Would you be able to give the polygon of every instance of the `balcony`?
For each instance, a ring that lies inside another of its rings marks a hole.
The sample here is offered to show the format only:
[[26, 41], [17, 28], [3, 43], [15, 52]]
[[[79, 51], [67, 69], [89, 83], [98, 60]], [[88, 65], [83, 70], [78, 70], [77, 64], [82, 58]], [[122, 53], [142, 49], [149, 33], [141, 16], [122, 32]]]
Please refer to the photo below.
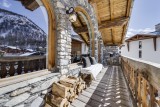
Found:
[[40, 70], [46, 69], [46, 56], [29, 56], [25, 57], [1, 57], [0, 60], [0, 78], [4, 78], [17, 75], [23, 74], [31, 72], [34, 72]]

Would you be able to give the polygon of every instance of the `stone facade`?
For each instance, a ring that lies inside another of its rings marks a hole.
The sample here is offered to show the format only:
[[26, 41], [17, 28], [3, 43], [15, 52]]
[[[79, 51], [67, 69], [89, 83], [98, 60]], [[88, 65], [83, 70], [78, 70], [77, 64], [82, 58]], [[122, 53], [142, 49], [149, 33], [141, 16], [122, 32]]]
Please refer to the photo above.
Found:
[[101, 36], [98, 30], [98, 25], [93, 8], [92, 7], [86, 0], [52, 0], [53, 6], [54, 4], [54, 9], [56, 16], [56, 21], [57, 27], [56, 25], [57, 31], [57, 54], [56, 65], [59, 71], [63, 74], [67, 73], [69, 71], [68, 66], [71, 62], [71, 24], [69, 20], [68, 21], [69, 17], [66, 13], [66, 8], [64, 7], [72, 7], [76, 8], [77, 6], [81, 6], [82, 8], [86, 10], [89, 15], [92, 22], [92, 24], [94, 27], [94, 32], [95, 40], [92, 40], [92, 38], [90, 38], [91, 41], [95, 41], [95, 56], [94, 56], [98, 62], [98, 38]]

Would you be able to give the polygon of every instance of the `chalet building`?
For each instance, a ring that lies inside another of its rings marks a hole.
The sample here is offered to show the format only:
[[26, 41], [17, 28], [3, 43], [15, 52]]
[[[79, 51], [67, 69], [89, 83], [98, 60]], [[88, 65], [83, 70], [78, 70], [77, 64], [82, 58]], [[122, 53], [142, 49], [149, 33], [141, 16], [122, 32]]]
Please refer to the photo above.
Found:
[[13, 46], [1, 46], [0, 48], [2, 48], [0, 49], [6, 53], [12, 53], [13, 54], [18, 53], [22, 53], [23, 52], [20, 48]]
[[122, 55], [134, 58], [143, 60], [152, 62], [157, 63], [159, 63], [160, 65], [160, 60], [158, 59], [160, 56], [160, 24], [156, 24], [158, 25], [155, 25], [155, 30], [156, 31], [145, 34], [137, 34], [125, 40], [124, 46], [123, 44], [121, 48], [120, 50], [121, 54]]
[[[48, 18], [48, 25], [47, 56], [14, 57], [0, 58], [0, 107], [87, 107], [85, 106], [94, 107], [104, 106], [119, 107], [119, 106], [126, 107], [156, 107], [160, 106], [159, 92], [160, 90], [160, 67], [143, 61], [131, 58], [125, 56], [121, 56], [121, 66], [108, 65], [102, 65], [104, 59], [105, 46], [119, 46], [123, 43], [128, 26], [133, 4], [133, 0], [17, 0], [17, 2], [21, 2], [24, 7], [30, 11], [34, 11], [41, 6], [44, 6], [47, 12]], [[84, 53], [80, 48], [84, 42], [88, 47], [90, 57], [82, 57], [82, 63], [77, 63], [71, 64], [71, 57], [72, 53]], [[72, 38], [71, 29], [72, 27], [77, 34], [83, 39], [83, 43]]]

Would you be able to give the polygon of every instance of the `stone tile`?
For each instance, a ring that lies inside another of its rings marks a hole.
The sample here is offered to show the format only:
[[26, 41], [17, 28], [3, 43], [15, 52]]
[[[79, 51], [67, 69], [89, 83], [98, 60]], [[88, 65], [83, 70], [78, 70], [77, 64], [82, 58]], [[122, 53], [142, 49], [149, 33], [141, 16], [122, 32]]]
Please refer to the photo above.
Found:
[[30, 107], [42, 107], [40, 106], [44, 105], [44, 99], [40, 97], [38, 97], [32, 102]]
[[11, 107], [21, 103], [29, 98], [30, 94], [29, 93], [25, 93], [23, 94], [22, 94], [18, 96], [14, 97], [3, 106], [7, 107]]

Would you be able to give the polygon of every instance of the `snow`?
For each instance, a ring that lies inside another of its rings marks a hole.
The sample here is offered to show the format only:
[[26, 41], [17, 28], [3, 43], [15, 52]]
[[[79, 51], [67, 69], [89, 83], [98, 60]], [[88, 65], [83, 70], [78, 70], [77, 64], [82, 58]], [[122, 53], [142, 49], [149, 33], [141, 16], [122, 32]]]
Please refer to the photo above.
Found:
[[28, 56], [34, 54], [35, 52], [31, 53], [27, 53], [19, 55], [21, 56]]
[[25, 49], [28, 51], [33, 52], [35, 50], [29, 49]]

